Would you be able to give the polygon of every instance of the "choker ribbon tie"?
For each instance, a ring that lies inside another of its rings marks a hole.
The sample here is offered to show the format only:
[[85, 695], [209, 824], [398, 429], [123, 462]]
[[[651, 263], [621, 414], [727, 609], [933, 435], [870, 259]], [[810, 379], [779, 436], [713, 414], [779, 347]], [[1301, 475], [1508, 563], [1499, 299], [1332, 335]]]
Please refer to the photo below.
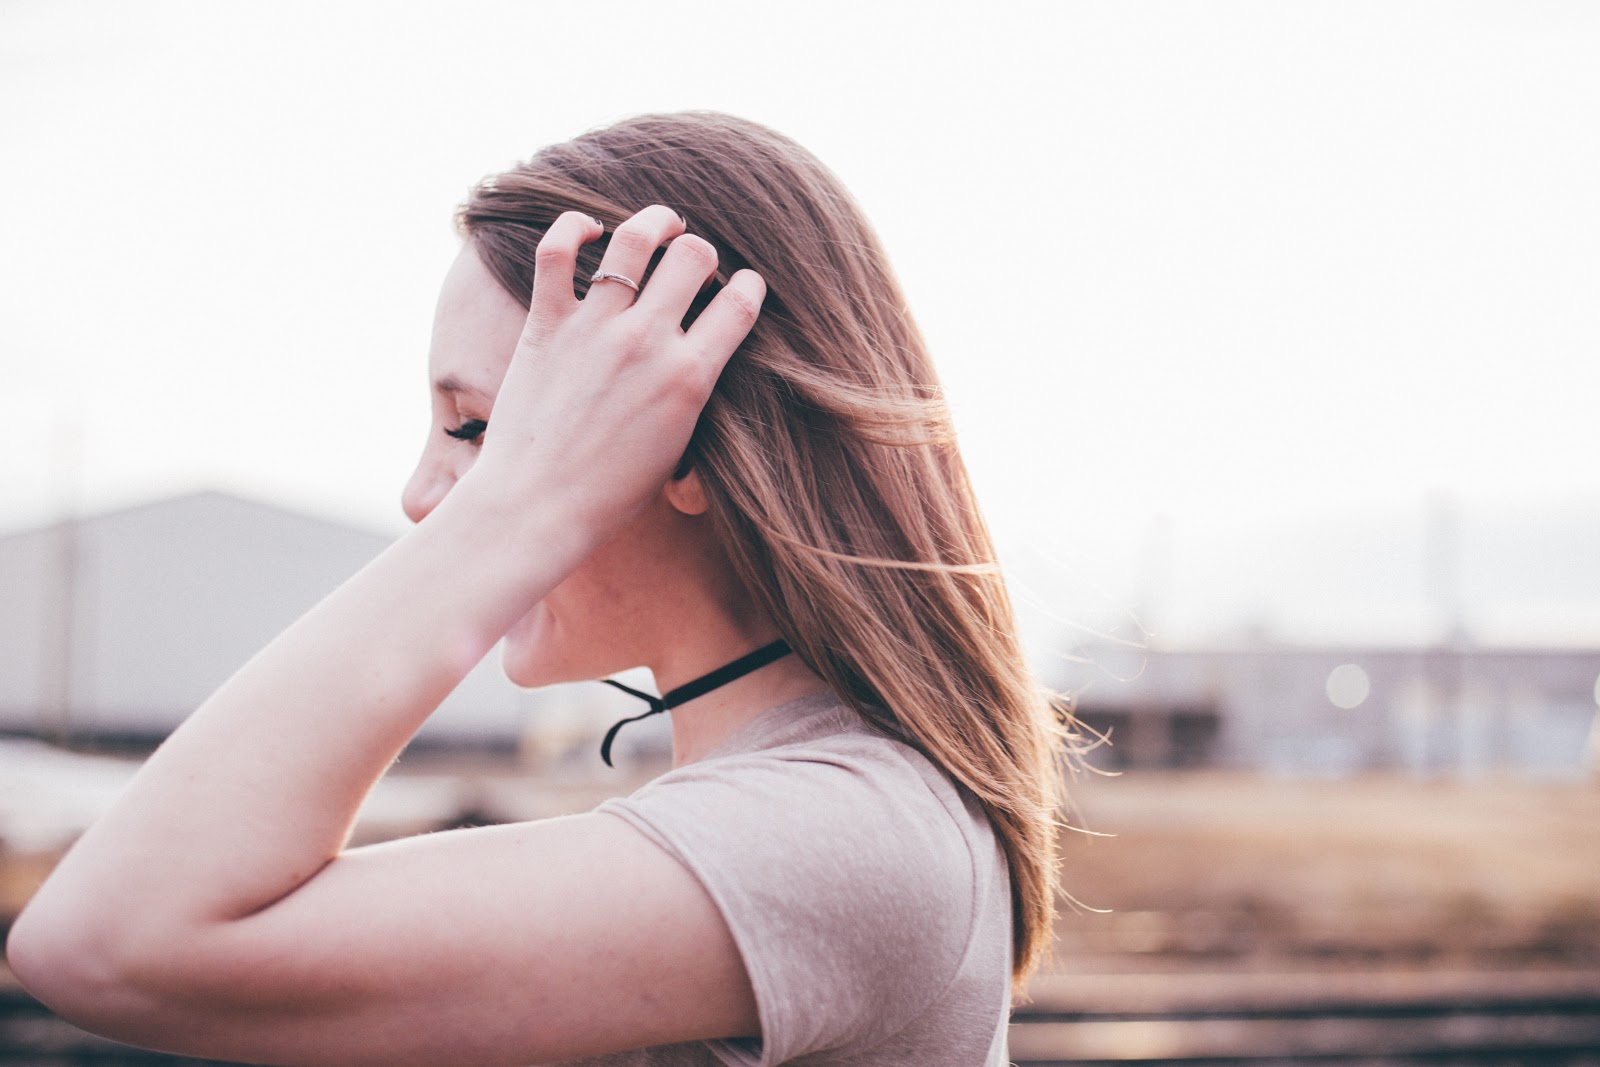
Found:
[[610, 727], [603, 740], [600, 751], [602, 759], [608, 767], [613, 767], [609, 753], [614, 740], [622, 726], [671, 709], [692, 700], [788, 655], [793, 650], [785, 640], [779, 639], [670, 691], [660, 697], [643, 692], [611, 679], [600, 679], [604, 683], [647, 702], [651, 708], [641, 714], [619, 720]]

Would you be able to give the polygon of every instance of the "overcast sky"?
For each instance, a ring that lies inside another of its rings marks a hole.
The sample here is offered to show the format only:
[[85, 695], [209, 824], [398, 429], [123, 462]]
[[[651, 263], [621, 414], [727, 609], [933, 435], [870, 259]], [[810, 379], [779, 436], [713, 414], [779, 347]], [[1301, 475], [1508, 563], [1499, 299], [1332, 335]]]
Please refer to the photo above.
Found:
[[845, 179], [880, 229], [936, 354], [989, 518], [1010, 553], [1119, 590], [1164, 542], [1221, 543], [1240, 531], [1316, 526], [1326, 517], [1412, 508], [1443, 493], [1473, 506], [1548, 510], [1600, 499], [1600, 197], [1600, 7], [1579, 2], [937, 3], [679, 3], [87, 3], [8, 0], [0, 5], [0, 350], [6, 401], [0, 529], [20, 527], [67, 504], [91, 511], [203, 487], [222, 488], [383, 529], [401, 529], [398, 495], [427, 427], [425, 355], [435, 292], [456, 247], [449, 216], [471, 183], [551, 142], [640, 111], [714, 107], [766, 122], [809, 146]]

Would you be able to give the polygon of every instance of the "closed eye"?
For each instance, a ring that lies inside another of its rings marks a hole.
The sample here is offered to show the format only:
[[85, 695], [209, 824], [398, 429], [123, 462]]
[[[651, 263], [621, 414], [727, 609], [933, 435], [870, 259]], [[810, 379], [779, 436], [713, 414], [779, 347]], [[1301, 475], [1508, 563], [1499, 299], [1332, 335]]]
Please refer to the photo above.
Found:
[[466, 441], [473, 441], [481, 437], [487, 426], [487, 421], [480, 419], [468, 419], [455, 429], [447, 428], [443, 432], [454, 438]]

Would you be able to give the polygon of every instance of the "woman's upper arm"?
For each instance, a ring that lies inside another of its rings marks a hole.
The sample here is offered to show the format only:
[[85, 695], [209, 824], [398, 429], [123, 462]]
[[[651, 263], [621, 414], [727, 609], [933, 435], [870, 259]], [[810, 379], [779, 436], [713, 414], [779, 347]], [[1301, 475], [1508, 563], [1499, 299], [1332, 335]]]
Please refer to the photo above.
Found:
[[189, 1054], [279, 1064], [527, 1064], [694, 1039], [755, 1035], [759, 1027], [749, 979], [727, 925], [701, 884], [679, 862], [619, 818], [596, 814], [426, 835], [346, 852], [285, 898], [250, 917], [210, 929], [193, 944], [144, 956], [127, 973], [139, 1010], [115, 1024], [122, 1040]]

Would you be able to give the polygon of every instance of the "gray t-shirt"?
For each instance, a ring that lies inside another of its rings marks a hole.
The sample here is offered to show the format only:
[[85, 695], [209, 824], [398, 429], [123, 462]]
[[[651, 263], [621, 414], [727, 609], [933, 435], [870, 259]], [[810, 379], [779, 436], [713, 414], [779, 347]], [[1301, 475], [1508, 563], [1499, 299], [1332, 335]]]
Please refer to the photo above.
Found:
[[709, 1067], [775, 1064], [996, 1067], [1005, 1066], [1011, 956], [1011, 911], [1008, 869], [990, 822], [975, 799], [919, 753], [870, 729], [855, 712], [830, 694], [793, 701], [764, 711], [698, 762], [669, 771], [626, 798], [611, 799], [595, 809], [622, 818], [668, 851], [698, 877], [720, 910], [744, 959], [759, 1009], [761, 1038], [677, 1044], [583, 1060], [584, 1067]]

